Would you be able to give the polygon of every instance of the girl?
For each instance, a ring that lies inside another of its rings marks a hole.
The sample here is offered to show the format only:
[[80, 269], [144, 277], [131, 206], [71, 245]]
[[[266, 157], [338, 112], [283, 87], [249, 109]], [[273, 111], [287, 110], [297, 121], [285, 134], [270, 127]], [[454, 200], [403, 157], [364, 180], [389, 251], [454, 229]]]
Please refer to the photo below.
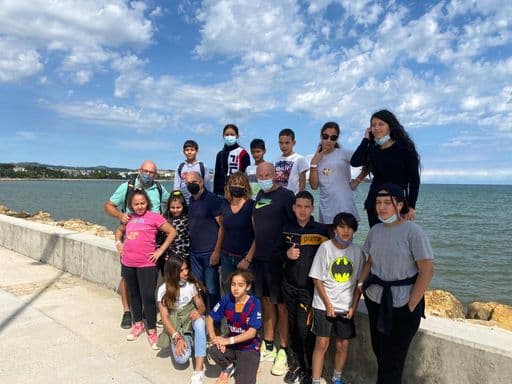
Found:
[[[262, 326], [261, 315], [261, 305], [259, 299], [249, 294], [253, 278], [251, 273], [247, 271], [237, 270], [230, 276], [230, 285], [231, 293], [223, 297], [210, 313], [206, 320], [207, 330], [213, 344], [208, 350], [209, 356], [223, 369], [215, 384], [227, 384], [230, 376], [234, 374], [235, 384], [255, 384], [260, 357], [260, 346], [261, 342], [256, 332]], [[229, 331], [228, 337], [216, 336], [214, 322], [219, 322], [225, 317]]]
[[[357, 182], [351, 180], [350, 160], [352, 156], [352, 151], [340, 147], [338, 140], [340, 133], [339, 125], [335, 122], [328, 122], [323, 125], [320, 134], [321, 142], [318, 149], [310, 162], [310, 169], [309, 182], [312, 189], [320, 189], [319, 194], [320, 199], [319, 206], [319, 223], [332, 224], [336, 212], [344, 212], [351, 213], [359, 222], [359, 218], [352, 190], [357, 186]], [[359, 175], [358, 180], [363, 175]]]
[[217, 155], [216, 160], [214, 178], [214, 191], [212, 191], [223, 198], [224, 193], [224, 189], [228, 176], [238, 171], [245, 172], [245, 170], [250, 164], [250, 157], [246, 150], [238, 145], [237, 141], [239, 137], [238, 127], [233, 124], [227, 124], [223, 129], [224, 147]]
[[164, 328], [159, 338], [158, 346], [163, 348], [171, 345], [171, 351], [177, 364], [185, 364], [191, 356], [191, 335], [193, 329], [194, 343], [195, 367], [191, 380], [191, 384], [201, 384], [204, 380], [204, 359], [206, 355], [206, 334], [204, 318], [205, 310], [205, 305], [200, 293], [203, 287], [189, 272], [188, 261], [172, 252], [165, 264], [164, 283], [159, 287], [157, 295], [160, 313]]
[[[160, 258], [176, 236], [176, 230], [160, 215], [150, 211], [151, 203], [144, 189], [135, 189], [128, 199], [128, 205], [133, 213], [126, 224], [120, 225], [115, 233], [115, 245], [121, 256], [121, 273], [127, 284], [129, 292], [133, 318], [134, 322], [130, 332], [125, 339], [129, 341], [137, 339], [144, 330], [145, 326], [142, 320], [142, 310], [144, 312], [148, 328], [148, 340], [153, 350], [157, 349], [156, 316], [156, 304], [154, 295], [157, 279], [156, 261]], [[159, 230], [167, 234], [166, 238], [161, 247], [157, 248], [156, 243], [156, 235]], [[124, 234], [124, 242], [120, 241]]]
[[410, 344], [419, 327], [420, 320], [424, 312], [424, 293], [433, 277], [433, 252], [427, 236], [419, 226], [403, 217], [407, 212], [408, 208], [402, 185], [386, 184], [376, 191], [375, 207], [380, 223], [371, 228], [361, 250], [369, 256], [362, 273], [363, 283], [357, 284], [363, 291], [368, 312], [373, 352], [377, 358], [378, 368], [377, 384], [400, 383], [404, 364]]
[[[392, 183], [400, 186], [405, 192], [409, 209], [404, 219], [414, 220], [416, 216], [414, 208], [417, 200], [420, 182], [419, 170], [420, 166], [420, 159], [413, 142], [394, 114], [387, 110], [382, 110], [372, 114], [370, 127], [366, 129], [364, 138], [354, 153], [350, 162], [353, 167], [362, 166], [373, 175], [373, 178], [365, 205], [367, 212], [370, 227], [380, 222], [373, 208], [377, 192], [384, 183]], [[363, 180], [358, 177], [358, 182]]]
[[243, 172], [236, 172], [229, 177], [225, 189], [225, 200], [222, 201], [221, 210], [223, 233], [221, 261], [221, 279], [223, 286], [224, 292], [229, 292], [229, 276], [237, 269], [248, 269], [255, 249], [254, 240], [254, 233], [252, 223], [252, 213], [254, 202], [251, 198], [252, 190], [247, 177]]
[[188, 207], [185, 200], [185, 197], [180, 190], [173, 190], [170, 195], [165, 213], [163, 215], [176, 231], [176, 236], [170, 247], [165, 253], [163, 258], [159, 261], [158, 268], [163, 277], [164, 275], [164, 269], [165, 261], [169, 260], [169, 255], [174, 253], [180, 255], [185, 259], [188, 259], [190, 243], [188, 221]]

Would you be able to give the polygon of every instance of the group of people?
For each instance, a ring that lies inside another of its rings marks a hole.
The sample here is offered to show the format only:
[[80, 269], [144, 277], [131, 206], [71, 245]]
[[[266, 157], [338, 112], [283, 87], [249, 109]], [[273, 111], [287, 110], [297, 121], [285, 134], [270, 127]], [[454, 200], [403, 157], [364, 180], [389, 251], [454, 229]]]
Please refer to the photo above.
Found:
[[[239, 128], [230, 123], [223, 128], [224, 148], [217, 154], [213, 182], [204, 164], [197, 160], [198, 143], [188, 139], [183, 146], [185, 161], [177, 165], [173, 192], [169, 192], [155, 180], [157, 169], [152, 161], [143, 162], [136, 177], [120, 185], [105, 205], [105, 212], [121, 221], [114, 238], [121, 260], [120, 292], [124, 311], [121, 326], [130, 330], [126, 340], [134, 340], [146, 332], [151, 349], [170, 348], [176, 363], [185, 363], [194, 355], [194, 370], [190, 383], [203, 383], [205, 358], [222, 367], [217, 383], [227, 383], [232, 375], [239, 384], [255, 383], [260, 361], [272, 361], [271, 374], [284, 376], [285, 383], [321, 383], [325, 356], [332, 335], [336, 339], [334, 365], [330, 383], [343, 384], [342, 372], [347, 358], [349, 340], [356, 336], [354, 317], [362, 294], [368, 310], [372, 346], [378, 365], [377, 384], [400, 383], [408, 348], [418, 328], [424, 309], [424, 293], [433, 275], [433, 254], [427, 235], [414, 221], [419, 187], [419, 158], [414, 143], [392, 112], [383, 110], [373, 114], [363, 140], [354, 153], [339, 144], [340, 128], [336, 122], [325, 122], [320, 131], [320, 143], [309, 165], [304, 157], [294, 152], [295, 132], [285, 128], [277, 135], [282, 155], [273, 163], [265, 161], [265, 141], [253, 139], [249, 148], [254, 164], [250, 164], [250, 154], [238, 144]], [[372, 179], [365, 205], [371, 229], [362, 247], [353, 244], [353, 236], [358, 228], [359, 217], [352, 192], [369, 174]], [[313, 190], [319, 189], [319, 220], [313, 219], [314, 197], [306, 189], [307, 182]], [[350, 165], [363, 168], [355, 179], [351, 179]], [[164, 328], [159, 336], [157, 330], [157, 310]], [[165, 282], [157, 288], [159, 270]]]

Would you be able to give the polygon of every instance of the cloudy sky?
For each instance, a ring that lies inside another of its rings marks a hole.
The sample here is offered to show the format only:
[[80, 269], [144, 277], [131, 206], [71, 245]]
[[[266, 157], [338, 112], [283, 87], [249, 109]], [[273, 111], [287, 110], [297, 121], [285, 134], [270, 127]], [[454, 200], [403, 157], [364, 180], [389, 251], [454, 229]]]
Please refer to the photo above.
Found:
[[0, 132], [2, 140], [1, 162], [35, 161], [44, 163], [83, 166], [103, 165], [136, 168], [144, 158], [154, 159], [160, 168], [174, 168], [182, 158], [182, 142], [191, 137], [200, 143], [200, 159], [213, 166], [215, 154], [222, 146], [222, 126], [231, 121], [240, 127], [242, 145], [248, 147], [252, 137], [266, 140], [269, 161], [278, 155], [277, 134], [281, 128], [291, 127], [297, 132], [297, 153], [312, 154], [319, 140], [319, 130], [324, 121], [335, 120], [342, 126], [341, 144], [355, 150], [374, 111], [384, 108], [394, 111], [414, 139], [422, 157], [422, 177], [424, 182], [512, 184], [512, 2], [497, 0], [408, 1], [334, 0], [201, 0], [145, 1], [99, 0], [0, 0]]

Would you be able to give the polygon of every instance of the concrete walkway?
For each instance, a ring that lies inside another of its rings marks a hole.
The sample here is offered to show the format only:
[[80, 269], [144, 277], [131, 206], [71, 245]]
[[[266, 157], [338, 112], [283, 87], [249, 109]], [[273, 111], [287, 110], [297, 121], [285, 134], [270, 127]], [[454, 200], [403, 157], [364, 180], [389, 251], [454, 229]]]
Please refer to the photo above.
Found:
[[[0, 383], [18, 384], [53, 383], [170, 383], [176, 384], [187, 383], [193, 368], [178, 370], [173, 367], [167, 351], [152, 351], [145, 337], [141, 336], [136, 342], [125, 342], [126, 331], [119, 327], [121, 311], [120, 298], [116, 293], [102, 286], [94, 284], [29, 258], [0, 247]], [[270, 375], [271, 362], [260, 364], [258, 383], [264, 384], [283, 383], [283, 378]], [[219, 372], [217, 367], [207, 367], [205, 383], [214, 383]]]

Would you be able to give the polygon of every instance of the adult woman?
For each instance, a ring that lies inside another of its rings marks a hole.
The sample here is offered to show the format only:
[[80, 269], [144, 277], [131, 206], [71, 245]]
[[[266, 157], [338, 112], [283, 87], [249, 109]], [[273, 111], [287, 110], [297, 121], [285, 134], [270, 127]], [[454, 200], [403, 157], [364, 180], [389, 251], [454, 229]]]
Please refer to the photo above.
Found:
[[408, 209], [403, 187], [392, 184], [384, 184], [376, 193], [374, 204], [378, 217], [382, 222], [371, 228], [361, 251], [369, 256], [361, 275], [363, 282], [357, 285], [363, 291], [368, 312], [373, 352], [377, 358], [378, 368], [377, 384], [396, 384], [401, 382], [402, 373], [409, 346], [419, 327], [421, 317], [424, 313], [424, 293], [433, 277], [433, 252], [427, 236], [420, 226], [403, 218]]
[[246, 175], [241, 172], [236, 172], [229, 177], [224, 190], [224, 199], [221, 206], [221, 211], [223, 235], [221, 261], [221, 279], [223, 286], [225, 292], [229, 292], [229, 278], [231, 273], [238, 269], [247, 270], [251, 263], [247, 260], [252, 260], [252, 254], [255, 248], [254, 241], [254, 233], [252, 223], [252, 212], [255, 201], [251, 199], [252, 191], [250, 184]]
[[356, 187], [358, 183], [357, 181], [351, 181], [350, 160], [353, 152], [339, 146], [338, 141], [340, 133], [340, 129], [338, 124], [334, 122], [327, 122], [322, 126], [320, 134], [321, 142], [317, 150], [310, 163], [310, 169], [309, 182], [312, 189], [320, 189], [319, 210], [319, 223], [332, 224], [334, 216], [340, 212], [345, 212], [353, 214], [359, 222], [359, 217], [355, 203], [352, 189]]
[[354, 167], [362, 166], [374, 176], [365, 202], [370, 228], [379, 222], [373, 207], [377, 190], [385, 183], [391, 183], [401, 186], [406, 193], [409, 211], [404, 218], [411, 220], [415, 220], [415, 206], [418, 195], [420, 182], [419, 169], [420, 158], [413, 142], [394, 114], [387, 110], [381, 110], [371, 116], [370, 127], [366, 129], [365, 136], [351, 158], [350, 164]]

